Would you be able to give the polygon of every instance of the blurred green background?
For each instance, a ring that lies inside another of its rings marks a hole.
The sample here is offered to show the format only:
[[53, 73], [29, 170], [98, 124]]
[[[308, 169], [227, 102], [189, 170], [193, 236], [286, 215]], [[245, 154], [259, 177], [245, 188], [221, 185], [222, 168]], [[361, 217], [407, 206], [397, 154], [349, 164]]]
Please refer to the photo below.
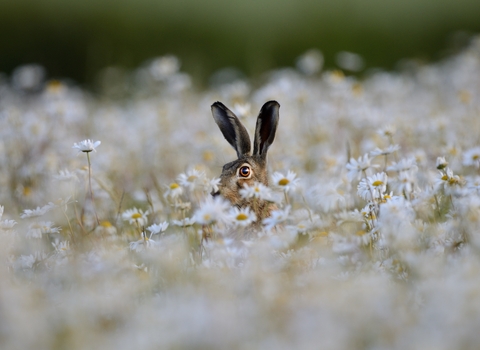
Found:
[[70, 77], [80, 83], [90, 83], [101, 68], [112, 65], [132, 68], [157, 55], [176, 54], [181, 60], [183, 70], [193, 75], [194, 79], [205, 82], [210, 74], [221, 67], [238, 66], [247, 76], [253, 76], [271, 68], [293, 65], [296, 57], [308, 49], [317, 47], [324, 53], [326, 67], [334, 67], [334, 54], [342, 50], [352, 51], [362, 55], [368, 67], [393, 68], [399, 59], [408, 57], [428, 61], [437, 59], [465, 44], [467, 35], [452, 35], [460, 30], [468, 34], [480, 32], [480, 0], [339, 0], [335, 1], [319, 0], [206, 0], [200, 1], [172, 0], [0, 0], [0, 71], [8, 74], [20, 64], [37, 62], [45, 66], [50, 77]]

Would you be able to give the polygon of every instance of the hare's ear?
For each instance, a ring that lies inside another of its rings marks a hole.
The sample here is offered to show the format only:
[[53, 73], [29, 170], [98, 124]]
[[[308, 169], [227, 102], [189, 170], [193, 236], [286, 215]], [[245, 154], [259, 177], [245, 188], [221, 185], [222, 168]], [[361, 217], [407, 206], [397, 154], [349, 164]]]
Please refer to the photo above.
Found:
[[233, 112], [220, 102], [216, 102], [211, 106], [213, 118], [219, 127], [225, 138], [237, 152], [237, 157], [240, 158], [245, 155], [249, 155], [251, 148], [251, 142], [247, 131], [243, 125]]
[[265, 158], [269, 147], [273, 143], [279, 119], [279, 110], [280, 106], [278, 102], [274, 101], [269, 101], [264, 104], [260, 111], [259, 115], [257, 119], [254, 142], [254, 148], [253, 155], [259, 155]]

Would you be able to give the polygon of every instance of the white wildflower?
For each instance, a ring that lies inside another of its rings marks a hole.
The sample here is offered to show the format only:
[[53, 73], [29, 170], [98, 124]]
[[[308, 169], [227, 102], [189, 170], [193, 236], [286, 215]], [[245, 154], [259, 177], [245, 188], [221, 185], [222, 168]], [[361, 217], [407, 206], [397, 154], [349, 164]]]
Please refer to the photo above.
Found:
[[264, 185], [264, 184], [256, 182], [253, 186], [248, 186], [246, 183], [243, 188], [239, 190], [239, 193], [242, 198], [246, 199], [253, 198], [257, 198], [263, 200], [272, 200], [272, 194], [271, 189]]
[[398, 162], [393, 162], [393, 164], [386, 169], [389, 171], [394, 171], [398, 172], [405, 171], [416, 171], [418, 170], [417, 163], [415, 159], [416, 158], [410, 157], [412, 158], [406, 158], [402, 159], [397, 163]]
[[79, 180], [76, 174], [71, 172], [67, 170], [60, 170], [58, 174], [57, 175], [53, 175], [53, 178], [58, 181], [66, 182], [71, 181], [76, 181], [78, 182]]
[[3, 216], [4, 210], [4, 206], [1, 206], [0, 204], [0, 229], [6, 231], [11, 229], [18, 223], [14, 220], [10, 220], [6, 219], [5, 220], [1, 220]]
[[287, 175], [283, 175], [283, 174], [279, 172], [275, 172], [272, 176], [272, 181], [274, 186], [281, 189], [286, 192], [288, 192], [291, 190], [295, 190], [298, 184], [299, 180], [299, 179], [295, 177], [297, 176], [294, 172], [289, 170], [287, 173]]
[[296, 65], [299, 70], [306, 75], [313, 75], [321, 71], [323, 66], [324, 60], [323, 54], [319, 50], [315, 49], [311, 49], [306, 52], [297, 59]]
[[211, 197], [213, 196], [208, 196], [201, 204], [199, 208], [195, 211], [194, 216], [196, 223], [207, 225], [216, 222], [228, 220], [228, 214], [227, 212], [230, 207], [230, 203], [219, 196]]
[[61, 227], [53, 227], [54, 223], [49, 221], [44, 221], [46, 222], [36, 222], [29, 225], [26, 235], [27, 238], [42, 238], [43, 234], [59, 233], [61, 229], [59, 228]]
[[353, 158], [350, 159], [349, 163], [347, 163], [346, 167], [348, 171], [347, 176], [349, 181], [351, 182], [354, 180], [359, 180], [364, 172], [365, 174], [367, 170], [372, 167], [371, 163], [371, 159], [370, 159], [368, 154], [366, 154], [362, 157], [360, 157], [356, 160]]
[[393, 125], [388, 125], [378, 130], [377, 131], [378, 134], [390, 138], [396, 133], [396, 127]]
[[0, 221], [0, 229], [6, 231], [11, 229], [18, 223], [14, 220], [10, 220], [7, 219]]
[[262, 223], [263, 223], [266, 230], [269, 231], [274, 227], [280, 223], [284, 222], [288, 219], [291, 207], [287, 206], [283, 209], [273, 210], [271, 213], [270, 217], [263, 219]]
[[210, 180], [208, 184], [208, 188], [207, 192], [214, 193], [218, 192], [219, 190], [220, 178], [214, 178]]
[[448, 166], [448, 162], [446, 161], [445, 157], [438, 157], [436, 161], [436, 168], [440, 170], [441, 170], [447, 167]]
[[96, 152], [96, 147], [98, 147], [101, 143], [101, 141], [96, 141], [94, 142], [93, 140], [87, 139], [73, 145], [72, 148], [77, 149], [78, 149], [79, 152], [86, 152], [86, 153], [94, 151]]
[[446, 194], [454, 194], [458, 192], [462, 187], [465, 183], [465, 181], [457, 175], [454, 175], [452, 170], [450, 168], [446, 168], [443, 173], [440, 171], [435, 183], [435, 188], [437, 191], [443, 189]]
[[174, 182], [170, 184], [164, 194], [164, 197], [167, 198], [173, 199], [173, 200], [177, 198], [183, 193], [183, 189], [178, 183]]
[[413, 192], [415, 179], [411, 171], [404, 171], [399, 173], [395, 180], [391, 182], [393, 187], [397, 193], [409, 193]]
[[70, 250], [70, 246], [69, 241], [61, 241], [57, 239], [56, 238], [55, 242], [52, 242], [52, 245], [57, 253], [59, 253], [62, 255], [66, 255]]
[[152, 236], [153, 234], [157, 234], [163, 232], [167, 229], [169, 225], [168, 222], [165, 221], [165, 222], [158, 224], [152, 224], [151, 226], [147, 227], [147, 230], [151, 232]]
[[197, 170], [198, 169], [193, 169], [189, 170], [185, 173], [181, 173], [178, 177], [177, 179], [180, 185], [190, 190], [191, 191], [195, 190], [198, 187], [203, 187], [204, 183], [206, 182], [205, 173], [205, 172]]
[[137, 209], [135, 206], [133, 209], [129, 209], [122, 213], [122, 219], [126, 221], [129, 221], [130, 224], [137, 224], [140, 226], [145, 226], [147, 223], [148, 219], [147, 218], [148, 213], [149, 215], [149, 211], [144, 212], [140, 209]]
[[176, 226], [185, 227], [191, 226], [195, 224], [196, 222], [195, 217], [190, 217], [192, 218], [187, 218], [180, 220], [172, 220], [172, 224]]
[[152, 239], [151, 240], [152, 232], [149, 236], [144, 232], [142, 232], [142, 237], [139, 241], [130, 242], [130, 249], [138, 252], [143, 251], [150, 247], [153, 247], [157, 245], [157, 242]]
[[36, 217], [42, 216], [55, 207], [55, 204], [51, 203], [48, 204], [42, 207], [38, 207], [35, 209], [25, 209], [23, 213], [20, 217], [23, 219], [27, 218]]
[[163, 80], [170, 77], [178, 72], [180, 68], [180, 62], [176, 56], [170, 55], [165, 56], [156, 58], [151, 63], [149, 68], [150, 72], [154, 79], [159, 80]]
[[399, 150], [400, 148], [400, 146], [396, 144], [392, 144], [387, 147], [388, 148], [382, 149], [377, 148], [369, 153], [373, 157], [379, 156], [381, 155], [385, 156], [393, 153]]
[[383, 195], [386, 190], [388, 176], [383, 172], [381, 173], [377, 173], [370, 177], [362, 179], [357, 188], [357, 194], [362, 198], [367, 201], [371, 201], [375, 199], [379, 199], [383, 198]]
[[463, 165], [466, 166], [473, 166], [477, 168], [480, 168], [480, 147], [474, 147], [464, 152], [463, 157]]
[[249, 116], [251, 112], [251, 105], [248, 103], [234, 103], [232, 110], [237, 117], [242, 118]]
[[334, 215], [337, 221], [337, 225], [342, 225], [343, 223], [356, 222], [363, 222], [364, 218], [361, 212], [359, 212], [357, 208], [353, 211], [344, 211]]
[[248, 207], [242, 208], [232, 207], [229, 213], [231, 220], [236, 226], [240, 226], [244, 227], [248, 226], [257, 220], [257, 218], [254, 212]]

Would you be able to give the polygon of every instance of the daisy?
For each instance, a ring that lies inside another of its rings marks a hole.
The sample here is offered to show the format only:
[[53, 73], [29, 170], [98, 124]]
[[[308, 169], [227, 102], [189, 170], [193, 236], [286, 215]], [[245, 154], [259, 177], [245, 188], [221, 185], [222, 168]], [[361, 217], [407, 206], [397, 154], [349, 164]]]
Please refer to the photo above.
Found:
[[389, 138], [393, 137], [393, 136], [396, 132], [396, 127], [393, 125], [388, 125], [383, 128], [378, 130], [377, 133], [380, 135], [385, 136]]
[[244, 227], [248, 226], [257, 220], [255, 213], [251, 211], [249, 207], [242, 208], [232, 207], [229, 213], [232, 221], [236, 226], [240, 226]]
[[151, 240], [152, 233], [148, 236], [143, 230], [142, 234], [142, 238], [138, 241], [130, 242], [130, 248], [131, 250], [139, 252], [148, 248], [148, 247], [152, 247], [156, 245], [158, 243], [152, 239]]
[[164, 80], [170, 77], [179, 71], [180, 67], [180, 62], [176, 56], [170, 55], [159, 57], [153, 60], [150, 65], [149, 69], [152, 76], [157, 80]]
[[444, 172], [439, 172], [439, 176], [436, 180], [435, 184], [435, 188], [438, 192], [438, 190], [443, 189], [446, 194], [453, 194], [457, 192], [464, 184], [464, 180], [459, 177], [458, 175], [454, 175], [452, 170], [450, 168], [446, 168]]
[[[5, 231], [12, 229], [17, 223], [15, 220], [6, 220], [8, 219], [0, 221], [0, 229], [4, 230]], [[4, 212], [4, 206], [0, 206], [0, 218], [1, 220]]]
[[27, 255], [21, 255], [17, 260], [18, 263], [22, 269], [31, 269], [34, 265], [39, 263], [43, 261], [43, 260], [47, 258], [47, 254], [38, 251], [33, 254]]
[[438, 157], [436, 161], [436, 168], [440, 170], [441, 170], [447, 167], [448, 166], [448, 162], [446, 161], [445, 157]]
[[59, 253], [62, 255], [66, 255], [70, 250], [70, 248], [69, 241], [59, 241], [57, 238], [54, 243], [53, 241], [52, 244], [52, 245], [57, 253]]
[[114, 236], [117, 234], [117, 230], [115, 226], [113, 226], [111, 222], [107, 220], [105, 220], [100, 222], [100, 226], [99, 224], [95, 229], [95, 232], [100, 235], [105, 234], [109, 236]]
[[179, 197], [183, 192], [183, 189], [178, 183], [174, 182], [170, 184], [164, 194], [164, 197], [167, 198], [175, 199]]
[[415, 180], [413, 175], [412, 172], [406, 171], [404, 171], [399, 173], [397, 178], [394, 182], [394, 187], [397, 193], [411, 193], [413, 190], [413, 185]]
[[42, 207], [38, 207], [35, 209], [25, 209], [23, 213], [20, 217], [23, 219], [25, 218], [36, 217], [42, 216], [56, 206], [52, 203], [50, 203]]
[[273, 210], [270, 217], [263, 219], [262, 223], [263, 223], [266, 230], [269, 231], [278, 224], [283, 222], [287, 220], [289, 215], [290, 210], [291, 206], [287, 206], [283, 209]]
[[71, 172], [67, 170], [60, 170], [58, 174], [57, 175], [53, 175], [53, 178], [58, 181], [65, 182], [72, 181], [76, 181], [78, 182], [79, 180], [76, 174]]
[[251, 111], [251, 105], [248, 103], [234, 103], [232, 110], [236, 116], [237, 116], [240, 118], [250, 115]]
[[97, 141], [93, 142], [92, 140], [88, 139], [87, 139], [73, 145], [72, 148], [77, 149], [78, 149], [79, 152], [86, 152], [86, 153], [94, 151], [96, 152], [96, 147], [98, 147], [101, 143], [101, 141]]
[[463, 157], [463, 165], [466, 166], [475, 166], [476, 168], [480, 168], [480, 147], [476, 147], [468, 150], [464, 152]]
[[393, 162], [393, 164], [386, 169], [389, 171], [394, 171], [398, 172], [405, 171], [417, 171], [418, 169], [417, 163], [415, 157], [410, 157], [412, 158], [406, 158], [402, 159], [397, 163], [398, 162]]
[[53, 227], [53, 222], [47, 221], [45, 222], [38, 222], [30, 224], [26, 235], [27, 238], [42, 238], [43, 234], [59, 233], [61, 229], [59, 228], [61, 227]]
[[195, 218], [193, 217], [191, 218], [187, 218], [180, 220], [172, 220], [172, 224], [176, 226], [185, 227], [191, 226], [195, 224], [196, 222]]
[[377, 173], [370, 177], [362, 179], [357, 188], [357, 194], [363, 199], [367, 201], [373, 201], [372, 195], [375, 199], [382, 198], [382, 194], [386, 191], [387, 179], [387, 175], [383, 172], [381, 173]]
[[272, 176], [272, 180], [274, 185], [275, 186], [282, 189], [283, 191], [288, 192], [291, 190], [293, 190], [297, 187], [299, 180], [294, 172], [289, 170], [286, 176], [279, 172], [275, 172]]
[[248, 186], [246, 183], [243, 188], [239, 190], [239, 193], [242, 198], [247, 199], [252, 198], [256, 198], [264, 200], [271, 200], [272, 196], [271, 189], [264, 185], [264, 184], [256, 182], [253, 186]]
[[225, 200], [219, 196], [213, 197], [209, 196], [194, 213], [194, 217], [196, 222], [200, 224], [207, 225], [216, 222], [221, 221], [225, 221], [228, 217], [227, 211], [231, 205]]
[[319, 72], [323, 67], [324, 59], [323, 55], [320, 51], [315, 49], [311, 49], [299, 57], [298, 57], [296, 62], [296, 66], [300, 71], [306, 75], [310, 76], [315, 74]]
[[466, 180], [466, 186], [470, 191], [475, 192], [478, 194], [480, 194], [480, 177], [467, 177]]
[[370, 155], [373, 157], [382, 155], [385, 156], [393, 153], [399, 150], [400, 148], [400, 146], [396, 144], [391, 144], [393, 145], [390, 145], [386, 148], [382, 150], [377, 147], [376, 149], [370, 152]]
[[159, 232], [164, 232], [168, 227], [169, 226], [168, 222], [165, 221], [165, 222], [158, 224], [153, 224], [147, 228], [151, 233], [151, 235], [161, 233]]
[[6, 231], [11, 229], [18, 223], [14, 220], [9, 220], [5, 219], [7, 220], [0, 221], [0, 229]]
[[206, 190], [209, 193], [215, 193], [219, 191], [220, 178], [213, 178], [208, 182]]
[[346, 166], [347, 170], [348, 170], [347, 177], [350, 182], [354, 180], [354, 179], [359, 180], [361, 177], [362, 173], [367, 171], [370, 167], [372, 167], [370, 158], [369, 157], [366, 153], [363, 157], [359, 157], [357, 161], [353, 158], [351, 158], [349, 162]]
[[143, 212], [140, 208], [140, 210], [135, 207], [133, 209], [129, 209], [125, 211], [122, 215], [123, 220], [127, 221], [131, 224], [135, 223], [139, 225], [140, 226], [145, 226], [147, 222], [148, 221], [147, 216], [149, 213], [149, 211]]
[[337, 221], [337, 226], [339, 226], [343, 224], [344, 223], [357, 222], [363, 222], [364, 220], [362, 213], [358, 211], [358, 209], [353, 210], [355, 211], [344, 211], [334, 215], [334, 217]]
[[178, 179], [178, 183], [185, 188], [189, 189], [191, 191], [195, 190], [195, 188], [204, 184], [205, 182], [205, 174], [203, 171], [199, 171], [195, 169], [191, 169], [185, 173], [180, 174], [177, 179]]

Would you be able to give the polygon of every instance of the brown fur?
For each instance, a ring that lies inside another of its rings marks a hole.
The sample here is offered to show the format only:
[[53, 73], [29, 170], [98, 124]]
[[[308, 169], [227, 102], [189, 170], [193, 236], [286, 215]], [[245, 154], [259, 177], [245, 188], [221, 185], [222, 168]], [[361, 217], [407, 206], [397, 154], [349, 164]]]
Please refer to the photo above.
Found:
[[[248, 133], [243, 125], [233, 113], [229, 109], [219, 102], [212, 104], [212, 113], [215, 120], [227, 141], [231, 144], [237, 152], [238, 159], [224, 165], [220, 178], [219, 191], [213, 195], [220, 195], [239, 208], [250, 207], [252, 211], [256, 214], [257, 220], [247, 231], [251, 232], [252, 228], [257, 229], [262, 226], [262, 220], [266, 217], [270, 216], [270, 212], [276, 208], [273, 203], [253, 198], [246, 199], [242, 198], [239, 192], [245, 185], [252, 186], [257, 182], [262, 184], [268, 187], [267, 159], [266, 155], [269, 147], [273, 142], [278, 122], [278, 116], [279, 104], [275, 101], [269, 101], [263, 106], [257, 119], [257, 124], [254, 137], [254, 155], [250, 154], [251, 146]], [[250, 175], [246, 179], [239, 174], [239, 169], [245, 165], [250, 166]]]

